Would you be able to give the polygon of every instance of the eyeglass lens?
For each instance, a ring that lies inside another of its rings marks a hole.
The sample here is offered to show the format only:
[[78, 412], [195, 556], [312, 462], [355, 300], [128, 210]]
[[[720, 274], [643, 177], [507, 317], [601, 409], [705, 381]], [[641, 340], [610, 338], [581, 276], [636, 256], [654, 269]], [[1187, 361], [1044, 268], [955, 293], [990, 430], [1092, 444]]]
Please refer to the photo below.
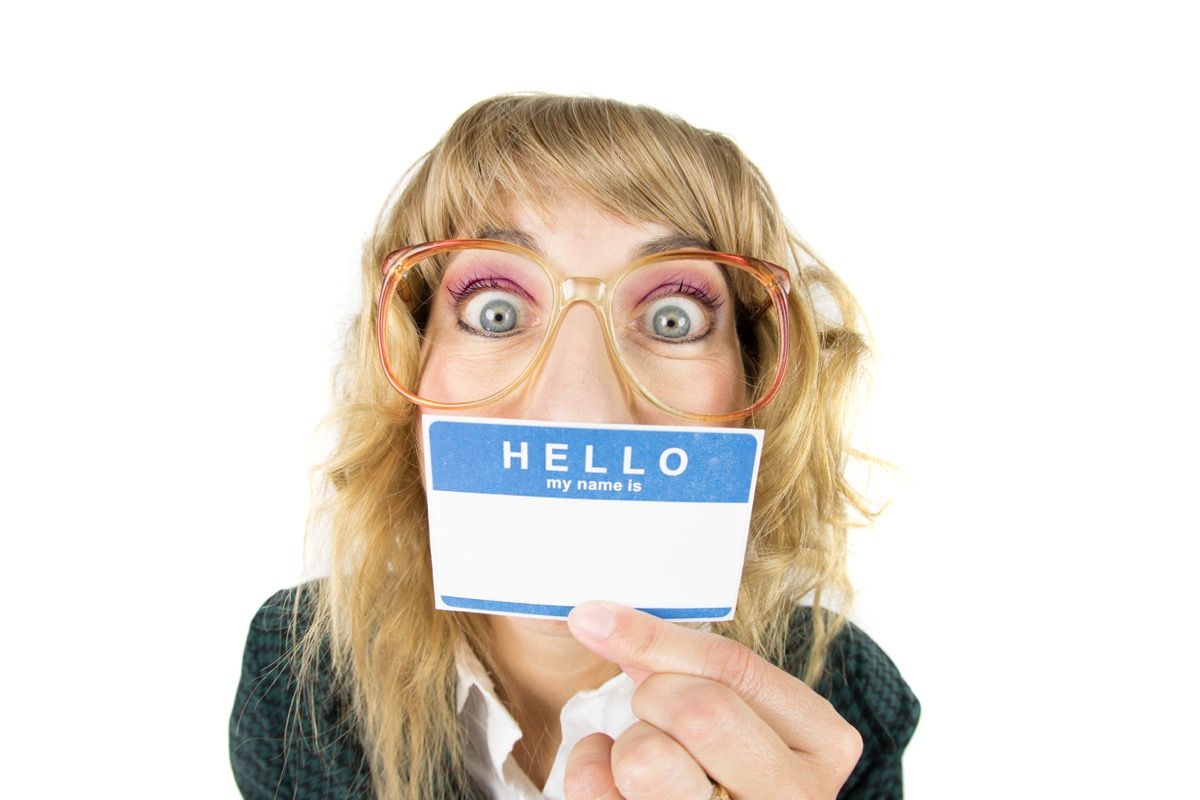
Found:
[[[695, 414], [735, 413], [754, 404], [773, 379], [775, 354], [770, 345], [778, 340], [778, 321], [767, 289], [737, 265], [679, 258], [651, 263], [624, 274], [610, 289], [613, 342], [631, 378], [672, 410]], [[514, 253], [480, 249], [469, 249], [427, 258], [411, 267], [439, 277], [436, 290], [411, 314], [402, 302], [393, 303], [388, 326], [423, 324], [423, 353], [436, 352], [444, 371], [436, 386], [405, 387], [429, 400], [444, 403], [467, 403], [485, 399], [513, 384], [533, 363], [552, 327], [557, 285], [540, 265]]]

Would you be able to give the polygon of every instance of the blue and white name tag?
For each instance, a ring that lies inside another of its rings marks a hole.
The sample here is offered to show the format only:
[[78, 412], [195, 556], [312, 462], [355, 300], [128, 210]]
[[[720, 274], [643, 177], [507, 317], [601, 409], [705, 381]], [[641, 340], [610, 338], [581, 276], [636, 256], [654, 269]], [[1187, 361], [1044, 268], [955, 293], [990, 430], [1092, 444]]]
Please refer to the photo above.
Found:
[[423, 449], [436, 608], [535, 617], [565, 618], [572, 607], [587, 600], [610, 600], [678, 621], [731, 619], [736, 605], [763, 435], [759, 429], [577, 424], [423, 415]]

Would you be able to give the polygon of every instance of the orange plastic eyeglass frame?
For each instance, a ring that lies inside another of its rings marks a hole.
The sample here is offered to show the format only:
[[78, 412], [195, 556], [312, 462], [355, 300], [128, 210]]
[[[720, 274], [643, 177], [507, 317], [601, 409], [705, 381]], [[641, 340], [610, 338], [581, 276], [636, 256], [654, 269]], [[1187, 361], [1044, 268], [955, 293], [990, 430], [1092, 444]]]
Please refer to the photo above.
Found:
[[[575, 302], [590, 304], [600, 319], [609, 355], [618, 365], [625, 381], [656, 408], [674, 416], [707, 423], [732, 421], [750, 416], [770, 402], [783, 383], [790, 349], [790, 330], [787, 297], [790, 287], [790, 276], [784, 268], [763, 260], [716, 251], [697, 249], [680, 249], [651, 254], [632, 262], [612, 282], [590, 277], [560, 278], [542, 256], [517, 244], [492, 239], [451, 239], [413, 245], [396, 250], [386, 256], [381, 265], [383, 281], [377, 303], [377, 341], [380, 360], [389, 382], [402, 395], [416, 405], [433, 410], [461, 410], [487, 405], [510, 394], [534, 373], [552, 347], [565, 310]], [[778, 318], [780, 334], [778, 362], [772, 384], [758, 401], [739, 411], [720, 414], [701, 414], [683, 411], [663, 403], [639, 381], [622, 356], [616, 344], [611, 313], [613, 291], [633, 271], [645, 265], [680, 258], [701, 259], [739, 268], [757, 280], [767, 290]], [[550, 285], [557, 287], [544, 341], [526, 369], [505, 387], [480, 400], [452, 403], [436, 401], [421, 397], [405, 388], [392, 369], [387, 345], [386, 324], [392, 300], [398, 293], [411, 313], [416, 299], [407, 281], [414, 266], [428, 257], [467, 249], [480, 249], [504, 252], [519, 256], [537, 264], [546, 274]]]

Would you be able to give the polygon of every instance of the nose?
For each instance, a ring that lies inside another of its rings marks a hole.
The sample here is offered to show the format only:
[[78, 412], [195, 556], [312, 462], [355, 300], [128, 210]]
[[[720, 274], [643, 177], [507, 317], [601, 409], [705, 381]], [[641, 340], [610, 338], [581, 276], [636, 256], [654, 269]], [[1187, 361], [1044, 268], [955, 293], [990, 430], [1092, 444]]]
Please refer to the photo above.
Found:
[[632, 389], [625, 382], [607, 347], [601, 319], [595, 308], [586, 302], [573, 302], [565, 308], [558, 329], [542, 364], [521, 391], [522, 415], [527, 418], [557, 421], [592, 423], [635, 423], [635, 400]]

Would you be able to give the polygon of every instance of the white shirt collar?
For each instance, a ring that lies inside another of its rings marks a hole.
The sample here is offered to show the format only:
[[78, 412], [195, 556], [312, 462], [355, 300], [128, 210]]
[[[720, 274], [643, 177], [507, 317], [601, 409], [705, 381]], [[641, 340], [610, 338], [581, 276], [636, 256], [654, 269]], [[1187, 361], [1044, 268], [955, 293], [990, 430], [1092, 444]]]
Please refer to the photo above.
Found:
[[626, 673], [621, 672], [598, 688], [577, 693], [564, 706], [560, 714], [561, 744], [543, 791], [539, 793], [517, 765], [511, 755], [514, 745], [523, 735], [519, 725], [496, 695], [493, 682], [475, 653], [465, 642], [460, 641], [457, 656], [457, 711], [461, 719], [474, 689], [483, 700], [476, 719], [463, 720], [473, 741], [486, 752], [490, 761], [488, 781], [492, 787], [506, 792], [505, 797], [543, 797], [555, 800], [563, 799], [562, 787], [567, 758], [577, 742], [589, 734], [601, 731], [615, 739], [637, 720], [631, 709], [631, 698], [636, 686]]

